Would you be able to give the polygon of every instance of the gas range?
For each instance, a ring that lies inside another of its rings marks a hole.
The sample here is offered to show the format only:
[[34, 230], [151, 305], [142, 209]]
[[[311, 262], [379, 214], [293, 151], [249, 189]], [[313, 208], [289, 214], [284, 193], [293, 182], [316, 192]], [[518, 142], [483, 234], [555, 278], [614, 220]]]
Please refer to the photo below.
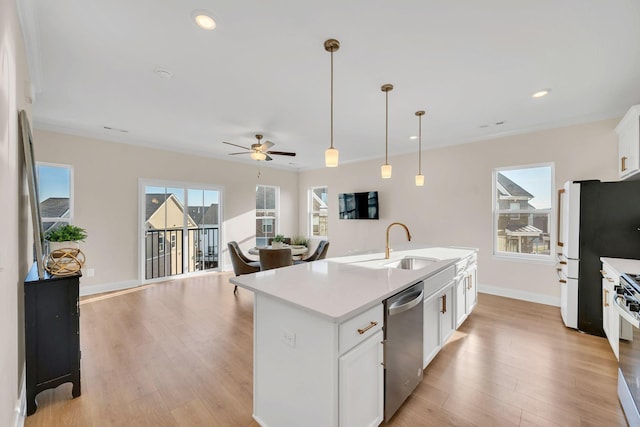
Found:
[[624, 308], [629, 314], [633, 315], [636, 319], [640, 319], [640, 275], [638, 274], [623, 273], [620, 279], [619, 285], [614, 288], [618, 296], [616, 298], [619, 302], [624, 304]]

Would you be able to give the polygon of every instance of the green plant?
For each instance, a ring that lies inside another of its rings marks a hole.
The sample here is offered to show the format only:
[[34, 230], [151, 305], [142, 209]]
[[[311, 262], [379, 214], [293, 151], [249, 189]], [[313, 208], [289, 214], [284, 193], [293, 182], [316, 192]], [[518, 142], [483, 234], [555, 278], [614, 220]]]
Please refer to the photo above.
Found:
[[65, 224], [49, 230], [45, 234], [45, 239], [51, 242], [74, 241], [83, 241], [87, 238], [87, 234], [86, 230], [80, 227], [69, 224]]
[[292, 237], [291, 242], [292, 245], [308, 247], [309, 239], [306, 237], [299, 235]]
[[273, 238], [273, 242], [284, 242], [285, 238], [286, 237], [282, 234], [278, 234]]

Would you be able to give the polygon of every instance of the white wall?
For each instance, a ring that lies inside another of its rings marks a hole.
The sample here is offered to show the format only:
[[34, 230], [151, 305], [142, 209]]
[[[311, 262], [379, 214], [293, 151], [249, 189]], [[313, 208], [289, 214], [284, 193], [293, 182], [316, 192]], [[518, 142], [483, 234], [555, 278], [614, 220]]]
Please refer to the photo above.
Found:
[[[479, 247], [479, 283], [486, 291], [554, 304], [559, 303], [559, 290], [554, 265], [497, 260], [492, 255], [492, 170], [499, 167], [551, 162], [555, 162], [555, 182], [557, 189], [568, 179], [588, 179], [617, 180], [617, 138], [614, 130], [617, 119], [512, 136], [445, 148], [423, 151], [423, 173], [425, 177], [425, 187], [419, 188], [414, 186], [414, 177], [417, 172], [417, 147], [415, 154], [389, 158], [394, 172], [391, 180], [381, 180], [380, 172], [381, 159], [304, 172], [300, 174], [300, 200], [305, 200], [308, 187], [327, 185], [330, 205], [329, 226], [330, 256], [339, 256], [355, 250], [385, 249], [385, 229], [391, 222], [400, 221], [408, 226], [416, 242], [437, 245]], [[338, 193], [379, 190], [380, 221], [337, 220], [337, 197]], [[403, 246], [406, 239], [403, 231], [398, 227], [391, 230], [391, 248]], [[301, 230], [305, 230], [307, 226], [306, 206], [301, 206], [299, 213]], [[423, 147], [429, 145], [428, 138], [423, 140]], [[380, 153], [384, 153], [384, 147], [380, 144]]]
[[[95, 268], [95, 277], [82, 276], [81, 293], [139, 285], [139, 243], [137, 238], [139, 231], [138, 187], [140, 178], [148, 179], [223, 186], [223, 211], [222, 248], [227, 261], [226, 242], [234, 239], [246, 250], [255, 245], [255, 185], [279, 185], [281, 198], [280, 231], [289, 236], [298, 230], [298, 173], [293, 171], [261, 167], [258, 163], [246, 164], [110, 142], [72, 135], [36, 130], [34, 134], [35, 156], [38, 161], [72, 165], [74, 170], [74, 223], [87, 229], [89, 237], [81, 247], [87, 258], [85, 268]], [[225, 268], [232, 269], [228, 260]]]
[[22, 147], [19, 139], [17, 114], [20, 109], [31, 110], [25, 101], [24, 87], [29, 83], [24, 46], [17, 16], [15, 0], [0, 0], [0, 198], [2, 205], [0, 212], [0, 224], [3, 224], [2, 239], [0, 246], [0, 342], [2, 346], [0, 353], [0, 426], [14, 426], [21, 420], [15, 410], [20, 397], [20, 382], [23, 374], [24, 358], [24, 326], [23, 281], [31, 264], [31, 251], [32, 241], [30, 233], [28, 195], [24, 173]]

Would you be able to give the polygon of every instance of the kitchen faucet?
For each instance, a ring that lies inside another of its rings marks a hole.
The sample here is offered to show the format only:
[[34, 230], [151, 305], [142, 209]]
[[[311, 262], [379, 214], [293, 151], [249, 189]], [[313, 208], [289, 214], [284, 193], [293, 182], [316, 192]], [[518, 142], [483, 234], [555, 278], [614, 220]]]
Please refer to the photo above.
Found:
[[387, 228], [386, 233], [386, 238], [385, 259], [389, 259], [390, 254], [389, 239], [389, 234], [390, 230], [394, 225], [398, 225], [403, 227], [405, 229], [408, 241], [411, 241], [411, 235], [407, 226], [402, 223], [398, 222], [395, 222], [390, 224]]

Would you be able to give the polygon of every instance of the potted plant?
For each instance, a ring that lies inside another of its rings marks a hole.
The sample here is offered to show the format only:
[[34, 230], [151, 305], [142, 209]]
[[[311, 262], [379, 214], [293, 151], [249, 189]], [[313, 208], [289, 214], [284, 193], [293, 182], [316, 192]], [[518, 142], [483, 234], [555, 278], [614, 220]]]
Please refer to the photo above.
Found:
[[272, 244], [272, 248], [276, 249], [278, 248], [282, 248], [285, 239], [284, 235], [280, 234], [277, 234], [273, 239]]
[[294, 246], [301, 246], [308, 247], [309, 239], [303, 236], [299, 235], [297, 236], [292, 237], [291, 241], [291, 245]]
[[49, 242], [49, 251], [52, 252], [55, 250], [66, 249], [79, 249], [79, 241], [84, 241], [87, 237], [87, 233], [85, 229], [71, 224], [66, 224], [48, 230], [43, 237]]

